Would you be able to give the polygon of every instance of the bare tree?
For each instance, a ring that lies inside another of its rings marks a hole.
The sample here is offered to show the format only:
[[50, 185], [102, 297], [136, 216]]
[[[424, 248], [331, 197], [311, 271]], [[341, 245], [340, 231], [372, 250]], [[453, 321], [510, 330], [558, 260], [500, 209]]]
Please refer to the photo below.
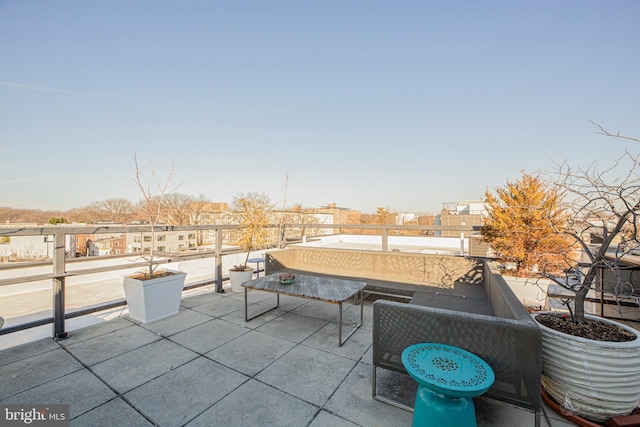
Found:
[[279, 214], [279, 228], [278, 226], [279, 234], [279, 248], [284, 248], [286, 239], [285, 236], [285, 213], [287, 205], [289, 175], [288, 171], [285, 174], [285, 178], [284, 187], [282, 191], [283, 193], [283, 202], [282, 207]]
[[[297, 203], [292, 206], [290, 213], [290, 218], [289, 222], [293, 224], [307, 225], [316, 224], [323, 224], [326, 222], [326, 218], [318, 216], [315, 212], [304, 209], [301, 204]], [[321, 228], [313, 227], [300, 227], [297, 234], [299, 237], [310, 236], [316, 236], [321, 234]]]
[[[152, 179], [147, 184], [143, 183], [141, 171], [135, 154], [134, 153], [135, 171], [135, 181], [143, 196], [143, 200], [142, 207], [145, 218], [151, 226], [151, 245], [149, 254], [147, 255], [141, 253], [147, 262], [148, 266], [148, 278], [154, 277], [154, 271], [155, 267], [154, 258], [155, 230], [162, 214], [164, 198], [178, 187], [170, 191], [169, 186], [173, 176], [174, 166], [173, 159], [170, 170], [165, 181], [161, 183], [156, 174], [154, 165], [150, 160], [149, 162]], [[158, 194], [154, 196], [152, 190], [152, 182], [156, 189]]]
[[103, 201], [102, 204], [102, 209], [105, 213], [106, 220], [125, 224], [131, 221], [134, 211], [134, 206], [132, 202], [123, 198], [111, 198]]
[[[206, 214], [211, 203], [204, 195], [200, 194], [197, 198], [191, 198], [191, 202], [187, 208], [188, 216], [188, 223], [192, 225], [200, 225], [205, 223], [207, 216]], [[198, 246], [203, 244], [204, 238], [204, 231], [200, 229], [197, 233], [197, 242]]]
[[165, 210], [164, 220], [167, 224], [174, 225], [186, 225], [190, 224], [191, 204], [195, 201], [192, 196], [180, 193], [176, 193], [172, 194], [168, 194], [164, 199], [164, 212]]
[[[573, 319], [580, 323], [584, 322], [585, 299], [588, 293], [596, 284], [600, 271], [605, 270], [611, 272], [616, 281], [615, 287], [618, 291], [628, 286], [620, 272], [625, 269], [623, 259], [629, 252], [640, 244], [638, 237], [638, 215], [640, 211], [640, 155], [627, 150], [609, 166], [601, 168], [595, 162], [585, 168], [572, 166], [565, 162], [557, 164], [548, 176], [549, 180], [563, 192], [564, 199], [569, 202], [567, 208], [570, 213], [570, 224], [564, 229], [556, 231], [570, 235], [582, 251], [582, 259], [568, 259], [579, 275], [575, 278], [566, 277], [559, 279], [548, 272], [542, 273], [557, 284], [575, 293]], [[601, 130], [596, 133], [611, 137], [640, 142], [638, 139], [609, 133], [600, 126], [594, 123]]]

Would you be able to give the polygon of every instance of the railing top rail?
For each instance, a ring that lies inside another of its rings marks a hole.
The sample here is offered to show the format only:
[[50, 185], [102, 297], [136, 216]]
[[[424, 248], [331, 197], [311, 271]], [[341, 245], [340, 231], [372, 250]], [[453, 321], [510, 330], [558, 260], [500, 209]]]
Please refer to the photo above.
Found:
[[63, 225], [38, 227], [0, 228], [0, 236], [22, 236], [66, 234], [68, 235], [81, 234], [96, 234], [121, 233], [150, 232], [153, 228], [157, 231], [179, 231], [202, 230], [229, 229], [237, 229], [237, 225], [220, 224], [198, 225], [146, 225], [132, 225], [122, 226], [118, 225], [114, 226], [108, 225], [73, 225], [69, 226]]
[[[0, 227], [0, 236], [22, 236], [55, 235], [97, 234], [151, 232], [152, 228], [156, 231], [177, 231], [214, 230], [218, 229], [225, 230], [240, 229], [238, 224], [213, 224], [191, 225], [164, 225], [146, 225], [63, 225], [36, 227], [20, 227], [16, 228]], [[283, 227], [288, 228], [330, 228], [347, 229], [412, 230], [439, 231], [473, 231], [474, 227], [468, 226], [405, 225], [384, 224], [380, 225], [364, 224], [288, 224], [271, 224], [269, 228]]]

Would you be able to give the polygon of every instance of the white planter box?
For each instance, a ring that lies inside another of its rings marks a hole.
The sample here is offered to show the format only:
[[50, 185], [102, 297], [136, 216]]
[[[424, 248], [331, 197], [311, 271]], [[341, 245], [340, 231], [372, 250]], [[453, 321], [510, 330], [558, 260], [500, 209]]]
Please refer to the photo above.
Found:
[[186, 273], [180, 272], [172, 272], [176, 274], [147, 280], [141, 280], [125, 277], [123, 284], [126, 298], [129, 309], [129, 314], [130, 318], [144, 324], [150, 323], [178, 314], [186, 275]]
[[[640, 339], [637, 331], [620, 323], [599, 317], [587, 316], [592, 319], [614, 324], [636, 335], [636, 339], [628, 342], [611, 342], [590, 340], [561, 333], [538, 323], [542, 331], [542, 381], [546, 391], [561, 405], [567, 410], [591, 420], [604, 421], [616, 416], [629, 414], [637, 405], [640, 398]], [[533, 317], [546, 313], [535, 313]]]
[[252, 280], [254, 272], [253, 270], [243, 271], [234, 271], [230, 270], [229, 273], [231, 288], [233, 292], [243, 292], [242, 283]]

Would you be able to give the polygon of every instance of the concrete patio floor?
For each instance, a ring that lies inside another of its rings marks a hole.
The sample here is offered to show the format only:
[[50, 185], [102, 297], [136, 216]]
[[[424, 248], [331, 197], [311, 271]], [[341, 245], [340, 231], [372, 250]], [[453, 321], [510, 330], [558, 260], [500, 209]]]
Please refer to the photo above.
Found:
[[[71, 426], [308, 426], [315, 427], [332, 426], [411, 426], [412, 413], [371, 399], [371, 350], [372, 300], [365, 301], [363, 326], [340, 348], [337, 343], [337, 306], [283, 295], [280, 308], [244, 323], [244, 295], [227, 291], [224, 295], [208, 291], [183, 299], [179, 315], [148, 325], [141, 325], [124, 317], [70, 332], [68, 338], [57, 342], [48, 338], [0, 351], [0, 403], [37, 404], [70, 403]], [[534, 426], [534, 413], [510, 405], [479, 397], [475, 400], [478, 426]], [[392, 395], [398, 383], [407, 384], [405, 398], [412, 401], [416, 388], [410, 378], [393, 374], [381, 394]], [[274, 304], [274, 294], [249, 291], [250, 311], [256, 312]], [[541, 426], [574, 426], [545, 405]], [[359, 308], [349, 303], [345, 305], [345, 330], [359, 318]], [[385, 375], [379, 370], [380, 385], [385, 385]]]

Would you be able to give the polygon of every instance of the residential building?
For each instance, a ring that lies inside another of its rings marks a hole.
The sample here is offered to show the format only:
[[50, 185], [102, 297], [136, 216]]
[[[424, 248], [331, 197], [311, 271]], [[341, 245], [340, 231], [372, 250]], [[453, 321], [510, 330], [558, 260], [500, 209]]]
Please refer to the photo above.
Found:
[[152, 245], [154, 252], [165, 252], [172, 253], [195, 249], [197, 248], [197, 238], [195, 230], [183, 231], [165, 231], [156, 230], [153, 234], [150, 232], [130, 233], [126, 234], [126, 246], [127, 252], [131, 253], [150, 252]]

